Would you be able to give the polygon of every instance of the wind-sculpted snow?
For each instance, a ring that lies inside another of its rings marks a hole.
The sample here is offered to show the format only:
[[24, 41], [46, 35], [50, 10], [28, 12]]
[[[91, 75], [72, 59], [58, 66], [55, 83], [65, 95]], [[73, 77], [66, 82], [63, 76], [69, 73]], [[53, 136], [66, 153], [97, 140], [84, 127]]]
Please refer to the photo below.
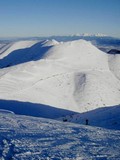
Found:
[[27, 160], [27, 159], [31, 160], [35, 159], [36, 160], [40, 159], [41, 160], [120, 160], [120, 154], [119, 150], [120, 146], [120, 131], [108, 130], [100, 128], [74, 124], [54, 121], [54, 120], [45, 119], [14, 115], [10, 114], [4, 114], [0, 113], [0, 156], [1, 160], [9, 160], [7, 159], [16, 160]]
[[[54, 40], [50, 41], [46, 40], [47, 41], [35, 42], [37, 41], [27, 42], [28, 41], [17, 42], [14, 44], [7, 50], [1, 54], [0, 63], [1, 68], [0, 71], [0, 100], [12, 100], [24, 102], [28, 102], [36, 104], [42, 104], [54, 107], [77, 112], [84, 112], [95, 109], [101, 107], [112, 106], [120, 104], [120, 90], [119, 67], [119, 61], [117, 57], [115, 58], [108, 59], [108, 54], [105, 53], [99, 50], [89, 42], [82, 40], [67, 42], [58, 42]], [[17, 44], [20, 47], [16, 47]], [[27, 48], [24, 47], [27, 46]]]

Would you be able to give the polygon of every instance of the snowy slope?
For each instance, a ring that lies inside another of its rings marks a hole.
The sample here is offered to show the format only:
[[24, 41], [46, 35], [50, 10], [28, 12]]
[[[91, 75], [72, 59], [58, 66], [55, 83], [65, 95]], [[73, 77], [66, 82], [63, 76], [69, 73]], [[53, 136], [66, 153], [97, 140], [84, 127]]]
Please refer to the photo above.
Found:
[[104, 107], [100, 108], [90, 111], [82, 113], [72, 113], [65, 116], [63, 116], [57, 119], [59, 120], [65, 122], [63, 121], [67, 122], [71, 122], [80, 124], [84, 124], [84, 125], [86, 124], [86, 120], [88, 120], [88, 124], [91, 126], [94, 126], [101, 127], [109, 129], [120, 130], [120, 105], [116, 106], [110, 107]]
[[0, 59], [6, 56], [12, 52], [16, 50], [30, 47], [36, 43], [38, 42], [36, 41], [20, 41], [16, 42], [13, 42], [9, 43], [3, 47], [2, 48], [0, 51], [1, 55], [0, 54]]
[[25, 116], [20, 116], [12, 114], [6, 114], [0, 113], [0, 159], [3, 160], [13, 159], [14, 160], [27, 160], [25, 159], [34, 160], [32, 159], [39, 160], [37, 159], [44, 160], [120, 160], [120, 151], [119, 153], [120, 145], [120, 131], [109, 130], [100, 128], [87, 126], [68, 123], [65, 123], [47, 119], [29, 117]]
[[[0, 63], [1, 68], [0, 71], [0, 99], [7, 100], [14, 100], [24, 102], [28, 102], [49, 105], [58, 108], [79, 112], [83, 112], [95, 109], [100, 107], [111, 106], [115, 105], [120, 104], [120, 81], [111, 70], [111, 66], [115, 65], [116, 66], [116, 62], [110, 61], [110, 59], [108, 63], [108, 54], [105, 53], [99, 50], [89, 42], [82, 40], [67, 42], [61, 42], [59, 43], [54, 40], [50, 41], [46, 41], [38, 42], [30, 42], [30, 44], [25, 41], [24, 47], [27, 44], [31, 45], [27, 49], [22, 47], [22, 50], [16, 50], [13, 43], [14, 53], [8, 53], [9, 51], [2, 53], [3, 59], [1, 56]], [[4, 110], [4, 105], [0, 106]], [[24, 43], [23, 41], [16, 43]]]

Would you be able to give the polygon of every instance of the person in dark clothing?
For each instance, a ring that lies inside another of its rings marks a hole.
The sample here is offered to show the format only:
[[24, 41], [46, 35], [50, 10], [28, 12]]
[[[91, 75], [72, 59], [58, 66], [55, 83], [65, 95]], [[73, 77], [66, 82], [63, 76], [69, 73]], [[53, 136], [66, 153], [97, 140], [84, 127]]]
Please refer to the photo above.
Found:
[[88, 125], [88, 119], [86, 119], [86, 125]]

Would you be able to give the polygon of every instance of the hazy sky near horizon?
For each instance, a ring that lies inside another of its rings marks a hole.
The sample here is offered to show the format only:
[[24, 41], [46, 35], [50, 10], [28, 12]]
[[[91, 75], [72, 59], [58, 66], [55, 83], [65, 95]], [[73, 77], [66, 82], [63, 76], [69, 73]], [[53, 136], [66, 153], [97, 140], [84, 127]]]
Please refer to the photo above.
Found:
[[91, 34], [101, 33], [106, 34], [111, 36], [120, 37], [120, 0], [0, 0], [0, 37], [12, 37], [16, 36], [20, 37], [33, 36], [37, 36], [60, 35], [64, 35], [80, 33], [93, 33]]

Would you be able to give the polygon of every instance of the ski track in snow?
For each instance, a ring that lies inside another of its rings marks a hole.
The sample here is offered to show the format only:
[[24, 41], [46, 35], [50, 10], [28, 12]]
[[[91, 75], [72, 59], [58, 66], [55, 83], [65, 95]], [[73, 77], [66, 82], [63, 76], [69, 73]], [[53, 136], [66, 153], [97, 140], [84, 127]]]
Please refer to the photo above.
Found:
[[10, 159], [17, 160], [27, 160], [25, 159], [34, 160], [32, 159], [39, 160], [96, 160], [120, 160], [120, 154], [119, 150], [120, 146], [120, 131], [109, 130], [100, 128], [87, 126], [68, 123], [60, 122], [53, 120], [38, 118], [8, 114], [4, 114], [0, 113], [0, 155], [1, 160], [6, 160]]
[[57, 77], [62, 75], [66, 75], [66, 73], [61, 73], [59, 74], [54, 74], [51, 76], [45, 78], [41, 78], [35, 82], [29, 87], [27, 87], [24, 89], [19, 90], [16, 92], [15, 92], [12, 94], [11, 95], [17, 94], [21, 92], [23, 92], [28, 89], [30, 89], [34, 86], [40, 82], [45, 81], [49, 79]]

